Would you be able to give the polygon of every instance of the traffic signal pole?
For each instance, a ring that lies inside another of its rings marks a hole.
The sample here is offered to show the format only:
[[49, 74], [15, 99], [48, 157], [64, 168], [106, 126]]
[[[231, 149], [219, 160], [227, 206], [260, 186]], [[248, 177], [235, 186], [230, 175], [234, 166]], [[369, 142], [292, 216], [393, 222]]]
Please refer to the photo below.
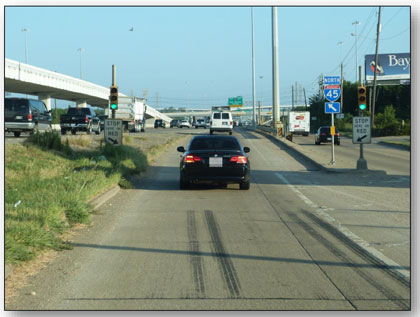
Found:
[[[360, 170], [367, 170], [367, 162], [364, 157], [363, 152], [363, 143], [361, 143], [360, 146], [360, 156], [358, 160], [357, 161], [357, 169]], [[363, 85], [362, 76], [362, 66], [359, 66], [359, 81], [361, 86]], [[361, 111], [360, 105], [359, 100], [360, 102], [360, 97], [358, 96], [359, 114], [359, 116], [363, 116], [364, 111]], [[364, 96], [366, 96], [366, 88], [365, 88], [364, 92]], [[366, 97], [365, 98], [365, 110], [366, 108]], [[358, 91], [358, 95], [359, 95], [359, 89]]]
[[[110, 103], [112, 114], [112, 119], [115, 119], [115, 111], [117, 106], [118, 108], [118, 88], [116, 85], [116, 69], [115, 65], [112, 65], [112, 82], [110, 98], [111, 98], [111, 103]], [[112, 99], [116, 97], [116, 101]]]

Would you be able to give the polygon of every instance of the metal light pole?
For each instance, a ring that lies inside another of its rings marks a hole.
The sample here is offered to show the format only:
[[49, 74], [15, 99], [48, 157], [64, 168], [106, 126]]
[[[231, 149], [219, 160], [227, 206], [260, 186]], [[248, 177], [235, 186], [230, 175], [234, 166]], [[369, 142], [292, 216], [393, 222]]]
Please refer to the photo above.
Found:
[[251, 23], [252, 43], [252, 89], [253, 109], [253, 118], [252, 123], [254, 130], [256, 127], [256, 112], [255, 93], [255, 63], [254, 36], [254, 14], [253, 7], [251, 7]]
[[186, 82], [185, 80], [186, 88], [186, 100], [187, 108], [188, 110], [189, 103], [188, 88], [188, 83], [189, 85], [188, 79]]
[[263, 80], [264, 76], [259, 76], [259, 79], [261, 79], [261, 84], [260, 95], [260, 99], [262, 105], [263, 97]]
[[357, 29], [357, 25], [361, 24], [360, 23], [359, 21], [356, 21], [351, 24], [355, 25], [355, 33], [351, 33], [352, 36], [355, 36], [355, 40], [356, 58], [356, 83], [358, 79], [358, 47], [358, 43], [357, 36], [358, 38]]
[[25, 62], [27, 65], [28, 61], [27, 46], [27, 32], [29, 32], [29, 29], [27, 28], [25, 28], [20, 31], [25, 32], [24, 34], [25, 44]]
[[82, 53], [84, 50], [84, 48], [79, 48], [76, 50], [80, 52], [80, 79], [82, 79]]
[[277, 129], [277, 123], [279, 119], [279, 106], [280, 102], [278, 84], [279, 79], [278, 68], [278, 32], [277, 11], [277, 7], [272, 7], [272, 46], [273, 50], [272, 54], [273, 62], [273, 128]]

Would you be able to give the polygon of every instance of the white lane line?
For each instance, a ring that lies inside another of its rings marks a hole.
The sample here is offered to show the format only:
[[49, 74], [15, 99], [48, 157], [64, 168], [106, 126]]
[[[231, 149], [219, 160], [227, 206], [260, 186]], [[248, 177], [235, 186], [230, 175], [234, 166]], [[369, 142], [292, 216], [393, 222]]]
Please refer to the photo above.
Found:
[[318, 206], [302, 193], [294, 186], [290, 184], [286, 178], [280, 173], [276, 172], [275, 175], [280, 179], [308, 205], [314, 208], [316, 213], [330, 224], [334, 226], [338, 230], [342, 233], [348, 238], [357, 244], [362, 248], [368, 252], [373, 256], [388, 266], [393, 267], [393, 270], [396, 271], [407, 279], [410, 279], [410, 271], [402, 268], [397, 268], [402, 266], [387, 257], [376, 249], [371, 247], [368, 242], [359, 237], [347, 228], [343, 226], [335, 219], [324, 211], [327, 209], [324, 205], [323, 207]]

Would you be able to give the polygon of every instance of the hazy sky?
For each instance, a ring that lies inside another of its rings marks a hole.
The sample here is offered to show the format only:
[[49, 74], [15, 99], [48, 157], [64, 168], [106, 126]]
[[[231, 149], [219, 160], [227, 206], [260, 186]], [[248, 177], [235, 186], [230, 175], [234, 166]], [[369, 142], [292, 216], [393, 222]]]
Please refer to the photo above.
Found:
[[[76, 78], [80, 78], [80, 53], [77, 48], [82, 48], [82, 79], [107, 87], [111, 85], [112, 64], [117, 66], [117, 83], [122, 93], [142, 97], [144, 89], [148, 89], [149, 103], [153, 106], [170, 106], [209, 107], [215, 104], [227, 104], [228, 97], [243, 96], [246, 105], [251, 105], [252, 90], [251, 7], [236, 7], [5, 7], [5, 58], [25, 62], [25, 33], [21, 30], [27, 27], [28, 64], [59, 72]], [[350, 34], [355, 32], [355, 20], [361, 23], [357, 26], [359, 65], [363, 64], [364, 54], [375, 54], [375, 44], [378, 7], [300, 7], [278, 7], [280, 99], [282, 105], [291, 104], [292, 85], [296, 82], [306, 90], [307, 99], [318, 91], [318, 75], [340, 75], [340, 54], [344, 61], [344, 80], [356, 81], [355, 37]], [[272, 84], [272, 11], [270, 7], [254, 7], [256, 89], [256, 100], [262, 99], [264, 104], [271, 104]], [[410, 7], [382, 7], [381, 30], [379, 53], [410, 53]]]

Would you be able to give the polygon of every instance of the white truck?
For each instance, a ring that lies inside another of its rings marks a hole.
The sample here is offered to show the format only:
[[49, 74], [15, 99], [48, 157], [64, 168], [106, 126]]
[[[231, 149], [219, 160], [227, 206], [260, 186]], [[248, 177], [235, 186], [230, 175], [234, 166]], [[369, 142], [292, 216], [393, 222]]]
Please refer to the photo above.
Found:
[[288, 128], [289, 132], [293, 135], [299, 135], [308, 136], [310, 131], [310, 112], [308, 111], [290, 111], [288, 117]]
[[[144, 132], [143, 119], [145, 115], [147, 105], [146, 104], [146, 100], [142, 98], [130, 97], [119, 97], [118, 104], [118, 108], [115, 112], [115, 119], [121, 119], [123, 122], [123, 128], [125, 131], [136, 132]], [[110, 116], [111, 117], [112, 110], [109, 110]]]

